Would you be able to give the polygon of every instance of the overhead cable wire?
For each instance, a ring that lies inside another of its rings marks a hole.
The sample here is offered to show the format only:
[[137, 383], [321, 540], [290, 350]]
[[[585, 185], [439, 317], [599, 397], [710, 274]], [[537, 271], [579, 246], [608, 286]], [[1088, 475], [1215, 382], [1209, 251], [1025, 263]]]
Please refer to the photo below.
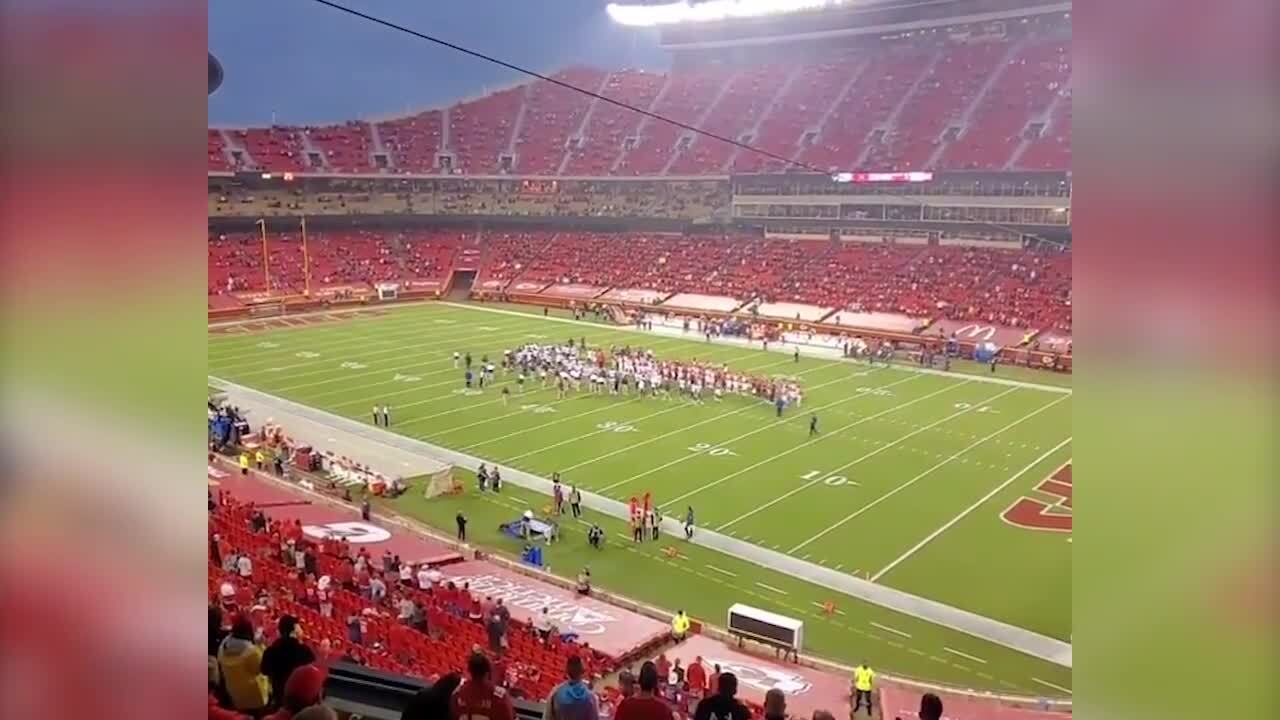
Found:
[[351, 8], [328, 0], [311, 0], [316, 3], [385, 27], [399, 31], [458, 52], [523, 74], [631, 111], [639, 114], [721, 142], [826, 176], [831, 173], [800, 161], [762, 149], [632, 105], [498, 58]]
[[[315, 3], [374, 24], [412, 36], [457, 52], [552, 84], [639, 114], [762, 156], [827, 177], [831, 176], [830, 172], [796, 159], [787, 157], [662, 115], [569, 83], [519, 65], [405, 26], [389, 20], [328, 0], [310, 0]], [[1057, 243], [1039, 235], [991, 221], [985, 221], [965, 216], [967, 221], [1022, 236], [1032, 237], [1043, 243]], [[895, 198], [917, 206], [922, 210], [930, 206], [924, 201], [907, 195], [885, 194], [884, 198]]]

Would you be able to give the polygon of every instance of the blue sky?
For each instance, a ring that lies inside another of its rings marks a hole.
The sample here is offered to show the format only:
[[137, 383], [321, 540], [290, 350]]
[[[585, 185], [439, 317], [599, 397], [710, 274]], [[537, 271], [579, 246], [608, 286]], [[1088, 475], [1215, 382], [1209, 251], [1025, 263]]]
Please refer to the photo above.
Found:
[[[344, 14], [308, 0], [208, 0], [209, 48], [224, 65], [226, 77], [220, 90], [208, 100], [210, 125], [267, 125], [274, 119], [281, 124], [316, 124], [402, 113], [406, 110], [437, 106], [511, 84], [520, 77], [508, 70]], [[608, 19], [603, 8], [608, 0], [336, 0], [350, 7], [538, 71], [551, 71], [572, 64], [664, 70], [667, 61], [652, 32], [619, 27]]]

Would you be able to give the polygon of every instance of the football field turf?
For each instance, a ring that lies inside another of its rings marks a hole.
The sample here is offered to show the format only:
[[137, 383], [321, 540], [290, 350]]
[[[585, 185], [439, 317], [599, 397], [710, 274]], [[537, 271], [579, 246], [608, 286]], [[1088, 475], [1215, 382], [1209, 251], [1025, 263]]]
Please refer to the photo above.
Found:
[[[210, 375], [370, 424], [373, 404], [392, 406], [392, 431], [545, 477], [560, 471], [565, 482], [620, 501], [649, 492], [669, 517], [693, 507], [700, 527], [1065, 641], [1071, 633], [1070, 533], [1019, 528], [1001, 515], [1023, 496], [1044, 499], [1036, 488], [1071, 458], [1071, 394], [1036, 384], [1063, 384], [1061, 376], [1002, 368], [995, 377], [1027, 380], [1027, 384], [995, 384], [978, 368], [964, 367], [947, 376], [778, 353], [687, 338], [645, 335], [610, 326], [545, 319], [539, 314], [440, 303], [403, 307], [368, 317], [270, 330], [210, 333], [208, 362]], [[604, 517], [610, 540], [604, 552], [593, 552], [573, 530], [547, 554], [553, 570], [570, 576], [589, 561], [597, 584], [663, 608], [683, 607], [693, 615], [723, 625], [726, 606], [740, 601], [806, 620], [808, 650], [846, 663], [867, 659], [885, 671], [978, 688], [1057, 696], [1070, 686], [1070, 669], [923, 620], [848, 597], [759, 565], [675, 539], [632, 547], [624, 523]], [[779, 420], [767, 402], [736, 396], [694, 404], [686, 401], [577, 393], [563, 399], [531, 380], [522, 394], [500, 369], [497, 386], [467, 393], [451, 356], [456, 351], [499, 360], [503, 351], [527, 342], [563, 342], [572, 335], [594, 346], [650, 347], [660, 359], [698, 358], [752, 373], [798, 377], [805, 403]], [[428, 500], [413, 492], [394, 502], [398, 511], [447, 530], [460, 507], [471, 517], [475, 539], [509, 553], [517, 548], [496, 533], [496, 525], [548, 500], [510, 485], [501, 497], [475, 493], [469, 481], [466, 495]], [[820, 433], [808, 434], [809, 415], [817, 414]], [[502, 386], [512, 387], [509, 404], [499, 394]], [[837, 608], [830, 616], [820, 608], [828, 600]]]

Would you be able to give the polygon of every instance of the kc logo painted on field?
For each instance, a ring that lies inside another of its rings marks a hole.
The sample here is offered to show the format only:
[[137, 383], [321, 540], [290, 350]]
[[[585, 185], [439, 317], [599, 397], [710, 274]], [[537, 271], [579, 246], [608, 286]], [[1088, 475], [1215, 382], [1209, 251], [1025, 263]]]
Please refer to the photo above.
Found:
[[789, 696], [801, 695], [812, 689], [812, 684], [804, 677], [781, 668], [750, 664], [732, 660], [707, 657], [706, 662], [713, 665], [718, 664], [724, 672], [732, 672], [737, 678], [740, 684], [750, 686], [764, 693], [776, 688]]
[[1067, 463], [1056, 471], [1035, 488], [1037, 495], [1029, 495], [1018, 499], [1000, 515], [1003, 520], [1016, 526], [1029, 529], [1071, 533], [1073, 522], [1072, 495], [1072, 470], [1071, 463]]
[[345, 540], [350, 543], [357, 544], [367, 544], [384, 542], [391, 539], [390, 532], [382, 528], [360, 521], [339, 522], [316, 525], [304, 525], [301, 530], [309, 537], [321, 540]]

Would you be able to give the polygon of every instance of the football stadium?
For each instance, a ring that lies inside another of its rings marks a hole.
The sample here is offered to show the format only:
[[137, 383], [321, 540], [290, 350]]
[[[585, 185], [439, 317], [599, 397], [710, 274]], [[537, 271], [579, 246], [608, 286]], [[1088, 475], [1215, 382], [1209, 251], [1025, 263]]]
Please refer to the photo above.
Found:
[[[650, 39], [668, 61], [660, 70], [592, 64], [530, 70], [496, 52], [335, 3], [318, 2], [314, 16], [456, 49], [455, 63], [502, 63], [512, 80], [442, 105], [387, 116], [353, 101], [340, 124], [209, 125], [208, 286], [210, 717], [486, 717], [541, 716], [788, 717], [1068, 719], [1072, 712], [1072, 490], [1071, 5], [1010, 0], [875, 1], [711, 0], [598, 5], [611, 27]], [[210, 47], [210, 93], [237, 83], [234, 59]]]

